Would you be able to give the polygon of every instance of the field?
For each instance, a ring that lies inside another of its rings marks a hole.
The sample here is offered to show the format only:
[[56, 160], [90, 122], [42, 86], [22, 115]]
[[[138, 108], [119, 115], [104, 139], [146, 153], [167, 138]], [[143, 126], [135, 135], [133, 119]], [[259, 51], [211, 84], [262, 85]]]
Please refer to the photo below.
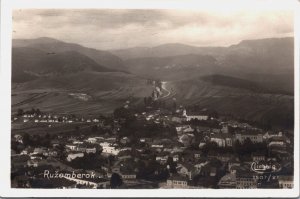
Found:
[[90, 131], [91, 127], [96, 124], [91, 123], [87, 124], [88, 123], [75, 123], [69, 124], [63, 123], [51, 124], [51, 127], [47, 126], [50, 124], [34, 123], [29, 122], [27, 123], [19, 122], [17, 123], [12, 123], [12, 135], [17, 134], [29, 133], [31, 135], [40, 135], [51, 134], [70, 133], [74, 133], [76, 127], [80, 127], [79, 128], [78, 132], [83, 132]]
[[[126, 101], [130, 101], [131, 104], [136, 104], [141, 102], [143, 97], [151, 95], [152, 86], [147, 85], [145, 80], [129, 74], [123, 73], [107, 73], [87, 72], [85, 73], [76, 74], [60, 77], [49, 77], [20, 84], [13, 84], [12, 93], [12, 113], [16, 112], [20, 108], [27, 110], [33, 108], [38, 108], [42, 111], [64, 114], [82, 114], [80, 115], [108, 114], [112, 113], [115, 108], [123, 105]], [[82, 93], [90, 97], [86, 101], [72, 95], [73, 93]]]

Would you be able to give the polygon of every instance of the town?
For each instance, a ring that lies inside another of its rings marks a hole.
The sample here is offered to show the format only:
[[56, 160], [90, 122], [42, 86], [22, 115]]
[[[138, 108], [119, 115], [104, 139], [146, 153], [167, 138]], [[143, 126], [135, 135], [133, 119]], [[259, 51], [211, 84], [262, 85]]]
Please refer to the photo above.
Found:
[[[130, 102], [126, 101], [123, 107], [117, 108], [111, 116], [86, 117], [73, 115], [63, 115], [43, 112], [38, 109], [20, 110], [12, 116], [12, 124], [41, 129], [59, 129], [67, 125], [71, 126], [68, 131], [27, 134], [25, 127], [22, 131], [12, 131], [12, 158], [12, 170], [11, 175], [12, 187], [27, 188], [151, 188], [182, 188], [186, 189], [205, 188], [233, 188], [240, 189], [263, 188], [293, 188], [293, 132], [285, 131], [275, 131], [261, 128], [239, 121], [220, 116], [213, 111], [195, 106], [187, 107], [172, 105], [171, 110], [162, 105], [149, 107], [149, 102], [145, 102], [145, 108], [141, 110], [130, 106]], [[97, 177], [87, 179], [86, 175], [93, 175]], [[49, 178], [49, 173], [57, 174]], [[69, 175], [59, 175], [63, 173], [69, 173]], [[76, 177], [71, 177], [72, 172]]]
[[[296, 5], [263, 0], [238, 3], [233, 0], [221, 5], [222, 1], [206, 6], [204, 2], [198, 5], [184, 1], [159, 3], [152, 1], [150, 6], [134, 0], [131, 5], [117, 6], [112, 2], [93, 6], [44, 6], [23, 6], [7, 5], [8, 11], [2, 12], [9, 17], [9, 23], [3, 57], [5, 67], [3, 71], [3, 98], [6, 102], [3, 108], [3, 136], [11, 140], [5, 140], [2, 149], [5, 153], [10, 142], [10, 160], [10, 180], [5, 180], [2, 195], [15, 197], [24, 193], [29, 197], [64, 195], [70, 197], [87, 196], [80, 189], [88, 189], [92, 197], [141, 196], [149, 193], [149, 197], [161, 196], [170, 197], [264, 197], [296, 197], [299, 191], [297, 178], [299, 162], [298, 155], [298, 100], [297, 84], [298, 78], [295, 63], [297, 41], [294, 14]], [[250, 193], [237, 189], [253, 189]], [[66, 192], [59, 189], [77, 189]], [[108, 189], [95, 192], [91, 189]], [[141, 189], [152, 189], [145, 192]]]

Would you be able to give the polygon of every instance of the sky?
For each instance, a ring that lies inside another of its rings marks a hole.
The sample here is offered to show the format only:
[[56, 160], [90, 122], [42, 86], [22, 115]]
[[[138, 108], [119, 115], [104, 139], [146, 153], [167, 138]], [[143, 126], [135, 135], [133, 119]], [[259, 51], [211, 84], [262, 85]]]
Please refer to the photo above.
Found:
[[280, 7], [275, 9], [265, 9], [237, 8], [233, 10], [223, 9], [219, 10], [209, 9], [118, 9], [19, 9], [13, 11], [13, 30], [12, 34], [14, 39], [29, 39], [41, 37], [50, 37], [67, 42], [80, 44], [88, 47], [105, 50], [112, 49], [120, 49], [134, 47], [138, 46], [151, 47], [167, 43], [180, 43], [197, 46], [227, 46], [238, 43], [242, 40], [256, 39], [274, 37], [280, 37], [293, 36], [293, 12], [288, 9], [281, 9]]

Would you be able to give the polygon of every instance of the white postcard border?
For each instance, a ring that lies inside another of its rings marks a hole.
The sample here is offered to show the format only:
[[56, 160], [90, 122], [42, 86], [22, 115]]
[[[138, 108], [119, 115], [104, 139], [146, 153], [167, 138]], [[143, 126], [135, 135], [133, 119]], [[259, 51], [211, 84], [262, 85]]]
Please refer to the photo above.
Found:
[[[180, 9], [184, 8], [189, 9], [225, 9], [229, 11], [235, 9], [232, 3], [238, 1], [232, 0], [215, 0], [211, 1], [197, 0], [158, 0], [101, 0], [6, 0], [1, 0], [1, 53], [0, 58], [1, 62], [0, 73], [0, 93], [1, 91], [0, 116], [1, 129], [0, 136], [0, 147], [1, 153], [0, 160], [1, 164], [0, 181], [0, 196], [3, 197], [97, 197], [285, 197], [299, 197], [299, 99], [299, 44], [300, 9], [299, 2], [295, 0], [266, 0], [264, 4], [257, 4], [257, 9], [264, 9], [264, 6], [271, 6], [272, 9], [283, 9], [285, 8], [294, 9], [295, 13], [295, 28], [294, 32], [295, 44], [295, 127], [294, 135], [295, 137], [294, 154], [294, 166], [295, 170], [294, 175], [294, 188], [289, 190], [277, 189], [254, 189], [250, 190], [242, 189], [225, 190], [219, 189], [177, 189], [131, 190], [119, 190], [105, 189], [99, 190], [83, 189], [23, 189], [10, 187], [10, 137], [11, 125], [10, 121], [11, 107], [11, 55], [12, 9], [24, 8], [116, 8], [140, 8], [144, 9], [148, 8], [161, 9]], [[241, 0], [238, 4], [246, 9], [253, 1], [245, 0]]]

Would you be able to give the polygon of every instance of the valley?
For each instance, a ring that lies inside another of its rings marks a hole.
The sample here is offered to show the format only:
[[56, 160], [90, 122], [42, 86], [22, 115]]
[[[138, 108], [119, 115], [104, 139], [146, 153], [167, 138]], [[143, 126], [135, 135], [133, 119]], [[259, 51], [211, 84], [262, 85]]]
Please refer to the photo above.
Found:
[[[71, 114], [111, 114], [118, 107], [123, 106], [128, 100], [131, 106], [142, 106], [144, 97], [149, 97], [155, 88], [146, 82], [150, 79], [161, 81], [161, 93], [158, 99], [167, 104], [173, 104], [175, 99], [178, 105], [189, 106], [197, 105], [203, 108], [213, 109], [222, 115], [228, 115], [249, 121], [258, 122], [276, 127], [293, 128], [293, 61], [290, 53], [293, 47], [291, 38], [270, 39], [243, 41], [238, 44], [226, 48], [210, 47], [196, 47], [178, 44], [168, 44], [146, 49], [124, 49], [110, 52], [87, 48], [79, 45], [64, 42], [50, 38], [40, 38], [32, 40], [13, 40], [12, 79], [12, 113], [20, 109], [39, 108], [46, 111]], [[270, 73], [265, 73], [270, 67], [274, 67]], [[280, 45], [281, 49], [272, 50]], [[281, 55], [286, 55], [283, 61]]]

